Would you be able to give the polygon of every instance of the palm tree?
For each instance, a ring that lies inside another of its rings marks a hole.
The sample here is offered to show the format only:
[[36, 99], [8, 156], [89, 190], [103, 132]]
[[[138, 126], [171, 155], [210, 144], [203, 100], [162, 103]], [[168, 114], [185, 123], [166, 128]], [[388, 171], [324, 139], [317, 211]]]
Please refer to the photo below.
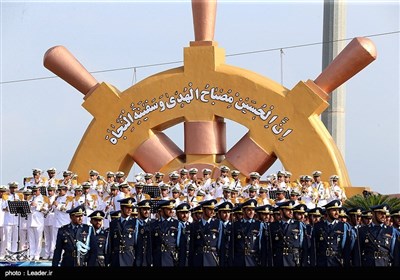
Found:
[[348, 208], [346, 209], [357, 207], [361, 207], [365, 209], [370, 209], [371, 206], [378, 205], [385, 203], [388, 204], [391, 210], [398, 209], [400, 209], [400, 199], [395, 197], [389, 197], [388, 195], [384, 195], [375, 193], [369, 193], [367, 194], [358, 194], [354, 196], [351, 197], [344, 202], [344, 207]]

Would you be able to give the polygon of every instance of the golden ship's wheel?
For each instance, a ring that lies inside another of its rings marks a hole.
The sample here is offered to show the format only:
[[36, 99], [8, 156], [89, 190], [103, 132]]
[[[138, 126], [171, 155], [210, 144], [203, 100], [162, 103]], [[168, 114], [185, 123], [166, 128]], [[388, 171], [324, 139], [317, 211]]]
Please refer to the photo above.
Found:
[[[286, 169], [291, 171], [294, 177], [304, 174], [309, 174], [316, 169], [322, 170], [325, 181], [332, 174], [339, 174], [341, 186], [351, 186], [344, 161], [331, 136], [318, 116], [328, 107], [329, 93], [353, 76], [376, 58], [374, 43], [365, 38], [355, 38], [317, 79], [298, 83], [291, 91], [267, 78], [250, 71], [225, 64], [225, 52], [213, 41], [216, 1], [193, 1], [193, 11], [196, 40], [184, 49], [184, 65], [149, 77], [122, 92], [107, 83], [98, 83], [62, 45], [52, 48], [45, 54], [44, 61], [45, 66], [79, 90], [85, 95], [83, 105], [94, 117], [82, 139], [68, 168], [78, 174], [84, 174], [94, 168], [102, 173], [112, 169], [129, 172], [135, 162], [146, 172], [161, 171], [165, 173], [184, 167], [208, 168], [215, 170], [222, 164], [238, 170], [246, 177], [254, 170], [262, 174], [279, 158]], [[224, 119], [229, 119], [248, 128], [248, 133], [227, 151], [226, 144], [226, 124]], [[184, 151], [180, 149], [163, 131], [179, 123], [184, 123]], [[214, 177], [220, 173], [214, 172]]]

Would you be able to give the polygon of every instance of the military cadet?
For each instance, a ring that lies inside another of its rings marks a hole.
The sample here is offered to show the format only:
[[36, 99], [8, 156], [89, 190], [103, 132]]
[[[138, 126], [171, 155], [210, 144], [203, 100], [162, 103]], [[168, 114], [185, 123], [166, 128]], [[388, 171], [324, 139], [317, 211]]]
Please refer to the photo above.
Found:
[[44, 217], [43, 213], [46, 212], [49, 206], [40, 191], [40, 188], [37, 186], [31, 186], [32, 193], [32, 197], [28, 200], [29, 204], [31, 213], [28, 217], [28, 224], [27, 222], [28, 233], [30, 252], [30, 256], [31, 260], [39, 260], [42, 249], [42, 239], [44, 228]]
[[262, 205], [255, 208], [256, 213], [259, 221], [267, 226], [270, 222], [270, 216], [272, 215], [274, 207], [268, 204], [264, 205]]
[[48, 191], [49, 186], [50, 187], [54, 187], [52, 188], [56, 189], [58, 184], [58, 179], [56, 179], [56, 168], [53, 167], [48, 169], [47, 170], [48, 177], [46, 186]]
[[222, 236], [222, 225], [219, 220], [213, 219], [214, 215], [214, 209], [218, 200], [213, 199], [201, 202], [203, 213], [202, 219], [200, 221], [193, 223], [191, 228], [190, 239], [189, 262], [189, 266], [194, 267], [210, 267], [219, 266], [219, 250], [220, 240]]
[[6, 245], [6, 249], [9, 251], [16, 252], [18, 249], [18, 217], [14, 214], [10, 213], [10, 210], [8, 205], [8, 201], [19, 201], [23, 200], [23, 194], [15, 192], [18, 188], [19, 183], [14, 181], [8, 184], [9, 192], [7, 196], [4, 196], [2, 206], [4, 213], [4, 224], [6, 240], [5, 241]]
[[115, 174], [115, 181], [117, 184], [121, 184], [126, 182], [126, 177], [124, 172], [122, 171], [117, 171]]
[[155, 185], [157, 185], [162, 182], [163, 182], [164, 174], [165, 173], [160, 172], [156, 172], [155, 175]]
[[[263, 248], [268, 248], [268, 245], [271, 249], [271, 245], [270, 243], [271, 241], [269, 237], [270, 235], [269, 226], [272, 221], [273, 223], [273, 218], [271, 219], [273, 213], [274, 207], [268, 204], [260, 206], [259, 206], [255, 208], [256, 214], [258, 218], [258, 219], [263, 225], [264, 230], [263, 231]], [[260, 262], [261, 266], [266, 266], [271, 265], [271, 261], [269, 264], [268, 261], [267, 250], [262, 250], [261, 253], [261, 260]]]
[[55, 249], [52, 262], [52, 266], [58, 266], [61, 259], [61, 266], [95, 266], [97, 257], [97, 246], [93, 227], [85, 224], [83, 224], [83, 217], [85, 210], [83, 205], [79, 206], [67, 211], [70, 216], [71, 223], [63, 226], [58, 230]]
[[353, 265], [367, 267], [400, 266], [399, 235], [398, 231], [391, 226], [384, 225], [389, 206], [386, 204], [381, 204], [370, 207], [372, 211], [372, 223], [368, 225], [359, 228], [357, 240], [355, 243], [355, 251], [360, 253], [354, 255]]
[[89, 215], [91, 225], [93, 226], [94, 230], [95, 239], [97, 244], [96, 249], [97, 247], [97, 258], [95, 266], [105, 267], [105, 260], [107, 251], [106, 248], [106, 243], [108, 236], [109, 231], [108, 229], [104, 229], [103, 224], [103, 222], [105, 215], [104, 211], [96, 210]]
[[[220, 177], [222, 180], [223, 181], [223, 185], [228, 185], [233, 181], [229, 176], [230, 168], [224, 165], [220, 167], [220, 171], [221, 173]], [[215, 194], [215, 197], [220, 197], [220, 195], [219, 194]]]
[[3, 208], [3, 203], [6, 203], [7, 199], [7, 197], [6, 190], [7, 192], [6, 186], [1, 185], [0, 188], [0, 240], [3, 242], [0, 242], [0, 260], [2, 260], [5, 258], [6, 248], [6, 244], [5, 240], [6, 236], [6, 231], [4, 225], [4, 217], [5, 211]]
[[285, 190], [281, 189], [277, 189], [276, 191], [276, 195], [275, 202], [276, 204], [281, 203], [287, 201], [286, 197], [285, 196], [285, 192], [286, 194]]
[[205, 168], [202, 170], [203, 176], [201, 190], [203, 190], [206, 194], [204, 200], [209, 200], [213, 198], [214, 197], [214, 193], [215, 191], [213, 187], [211, 175], [212, 175], [212, 170], [207, 168]]
[[232, 249], [232, 241], [231, 243], [232, 235], [232, 222], [231, 213], [234, 207], [232, 203], [228, 201], [218, 204], [217, 211], [218, 215], [218, 219], [222, 222], [222, 233], [220, 248], [220, 254], [219, 252], [220, 260], [219, 265], [222, 267], [228, 267], [232, 266], [232, 258], [229, 257], [233, 255], [231, 251]]
[[[97, 210], [99, 199], [98, 195], [94, 193], [96, 191], [93, 191], [92, 186], [89, 182], [83, 182], [82, 185], [83, 192], [82, 195], [86, 211], [86, 215], [89, 216], [93, 211]], [[84, 218], [84, 223], [89, 224], [90, 224], [89, 218], [85, 217]], [[95, 172], [95, 175], [97, 171], [91, 170]]]
[[107, 255], [106, 264], [112, 267], [127, 266], [134, 266], [135, 260], [135, 252], [134, 248], [135, 242], [136, 219], [131, 218], [132, 208], [134, 202], [134, 198], [126, 198], [118, 200], [120, 204], [121, 210], [121, 217], [110, 222], [107, 250], [108, 251]]
[[153, 179], [151, 179], [155, 176], [151, 173], [145, 173], [144, 178], [145, 180], [144, 185], [151, 186], [153, 185]]
[[89, 183], [89, 187], [90, 189], [88, 193], [93, 194], [97, 194], [95, 195], [101, 194], [101, 196], [105, 189], [104, 186], [105, 180], [100, 176], [98, 171], [94, 170], [90, 170], [89, 173], [89, 179], [86, 181]]
[[255, 209], [257, 206], [257, 201], [254, 199], [249, 199], [242, 204], [243, 218], [233, 223], [232, 237], [233, 245], [232, 254], [233, 262], [233, 266], [250, 267], [261, 265], [262, 262], [261, 255], [262, 250], [266, 250], [264, 236], [264, 224], [259, 221], [254, 221]]
[[[144, 200], [150, 200], [151, 198], [149, 194], [145, 193], [143, 193], [143, 189], [145, 184], [141, 182], [137, 182], [136, 184], [135, 182], [135, 194], [132, 196], [136, 199], [136, 203], [138, 203]], [[150, 173], [146, 173], [145, 177], [146, 176], [149, 176]]]
[[364, 211], [365, 210], [361, 207], [353, 207], [348, 210], [349, 220], [349, 222], [352, 227], [356, 227], [359, 228], [361, 224], [361, 219], [362, 211]]
[[400, 234], [400, 209], [395, 209], [390, 212], [391, 218], [392, 218], [393, 228], [397, 229], [399, 232]]
[[184, 199], [185, 202], [189, 204], [191, 208], [196, 206], [198, 205], [197, 198], [195, 194], [196, 187], [195, 186], [193, 183], [190, 183], [190, 184], [186, 186], [187, 194]]
[[104, 188], [107, 193], [110, 194], [111, 190], [111, 186], [115, 184], [115, 173], [111, 171], [108, 171], [106, 174], [106, 178], [104, 184]]
[[217, 202], [217, 204], [220, 204], [224, 202], [231, 202], [231, 190], [229, 185], [227, 185], [223, 187], [223, 196], [221, 197], [216, 198]]
[[113, 185], [109, 186], [110, 191], [109, 196], [106, 196], [100, 204], [99, 206], [99, 210], [101, 210], [105, 212], [105, 217], [103, 221], [103, 226], [108, 229], [111, 218], [110, 217], [110, 212], [118, 210], [116, 207], [117, 203], [119, 205], [117, 197], [119, 190], [119, 188], [117, 184], [111, 184]]
[[191, 224], [189, 223], [190, 211], [190, 205], [186, 202], [179, 204], [175, 209], [177, 218], [180, 224], [182, 229], [181, 232], [179, 250], [179, 266], [182, 267], [188, 266], [189, 246], [191, 228]]
[[[272, 265], [278, 267], [284, 266], [292, 267], [307, 266], [307, 258], [308, 250], [307, 239], [305, 235], [306, 229], [305, 224], [301, 221], [293, 219], [293, 206], [294, 202], [289, 200], [278, 204], [277, 205], [281, 214], [282, 220], [271, 223], [269, 229], [269, 233], [270, 239], [268, 243], [269, 247], [268, 250], [270, 257], [268, 258]], [[305, 213], [305, 205], [300, 205], [295, 208], [298, 212]]]
[[274, 201], [269, 199], [268, 196], [268, 190], [266, 188], [262, 187], [260, 187], [259, 192], [259, 196], [257, 198], [257, 205], [260, 206], [266, 205], [269, 204], [274, 203]]
[[238, 203], [240, 204], [236, 204], [236, 205], [232, 210], [233, 217], [232, 218], [233, 222], [240, 221], [243, 219], [242, 203]]
[[199, 181], [197, 177], [198, 169], [196, 168], [190, 168], [189, 171], [189, 175], [188, 179], [191, 184], [195, 185], [196, 190], [200, 187], [202, 186], [197, 182]]
[[139, 210], [137, 205], [133, 205], [132, 207], [132, 211], [130, 217], [133, 219], [137, 219], [139, 216]]
[[25, 178], [24, 183], [24, 188], [23, 190], [31, 189], [34, 186], [40, 187], [41, 186], [45, 186], [47, 183], [47, 178], [43, 177], [41, 177], [42, 173], [42, 170], [37, 168], [34, 168], [32, 173], [33, 177]]
[[240, 180], [239, 178], [240, 172], [237, 170], [233, 170], [231, 171], [232, 181], [230, 185], [230, 189], [232, 190], [236, 190], [238, 191], [242, 189], [242, 185]]
[[116, 210], [112, 211], [109, 213], [110, 217], [110, 219], [111, 221], [117, 219], [119, 219], [121, 216], [121, 210]]
[[[119, 200], [121, 200], [132, 197], [131, 196], [130, 189], [128, 182], [125, 182], [118, 184], [119, 190], [115, 197], [115, 201], [117, 201], [117, 202], [114, 206], [114, 209], [117, 210], [121, 210], [120, 203], [118, 203]], [[134, 199], [133, 201], [135, 201]]]
[[54, 210], [52, 207], [52, 205], [55, 200], [57, 196], [55, 193], [55, 188], [51, 185], [50, 184], [47, 188], [48, 198], [48, 208], [46, 212], [44, 214], [44, 247], [45, 245], [43, 259], [52, 259], [53, 252], [55, 247], [55, 244], [56, 240], [52, 238], [56, 237], [56, 233], [52, 232], [54, 231], [55, 217]]
[[304, 204], [298, 204], [294, 203], [293, 206], [293, 216], [294, 220], [296, 220], [305, 223], [305, 215], [307, 210], [307, 206]]
[[135, 252], [136, 252], [135, 262], [137, 267], [146, 266], [152, 266], [152, 254], [151, 231], [151, 223], [153, 222], [150, 217], [151, 213], [151, 209], [150, 200], [141, 200], [137, 205], [139, 212], [138, 217], [136, 225], [136, 235], [135, 240], [136, 248]]
[[311, 266], [325, 267], [336, 266], [350, 266], [350, 256], [352, 239], [351, 236], [351, 230], [349, 225], [338, 220], [339, 216], [339, 211], [341, 207], [341, 202], [338, 200], [334, 200], [323, 206], [326, 210], [326, 220], [321, 221], [314, 225], [311, 241], [311, 257], [310, 255]]
[[347, 212], [348, 212], [346, 208], [342, 207], [339, 211], [339, 221], [346, 223], [347, 223], [350, 225], [348, 226], [352, 226], [348, 223], [348, 221], [349, 217]]
[[163, 200], [158, 204], [159, 210], [160, 218], [151, 224], [152, 244], [153, 266], [158, 267], [167, 267], [178, 266], [178, 260], [179, 246], [181, 231], [182, 227], [177, 219], [172, 218], [173, 212], [175, 205], [175, 200]]
[[58, 185], [66, 186], [67, 188], [67, 193], [65, 193], [69, 196], [72, 196], [73, 194], [73, 190], [78, 184], [77, 180], [75, 179], [75, 175], [77, 174], [73, 174], [73, 172], [69, 170], [67, 170], [63, 172], [63, 179], [60, 179], [58, 183], [60, 184]]
[[318, 197], [317, 206], [321, 206], [327, 204], [330, 196], [329, 188], [329, 184], [328, 183], [321, 180], [321, 178], [322, 172], [317, 170], [312, 173], [314, 180], [313, 184], [312, 185], [313, 189], [315, 189], [318, 193]]
[[275, 206], [273, 210], [272, 218], [270, 222], [276, 221], [280, 221], [282, 219], [280, 210], [278, 209], [280, 208], [275, 205], [277, 204], [273, 205]]
[[159, 184], [160, 192], [160, 197], [161, 195], [160, 199], [163, 200], [169, 200], [171, 199], [169, 195], [169, 186], [167, 184], [161, 183]]
[[308, 267], [311, 263], [310, 257], [312, 252], [311, 251], [311, 245], [312, 239], [311, 241], [312, 233], [315, 224], [319, 222], [321, 218], [321, 213], [322, 209], [319, 207], [315, 207], [317, 208], [309, 209], [307, 210], [308, 214], [307, 219], [308, 219], [308, 223], [306, 225], [306, 229], [305, 236], [307, 239], [308, 249], [307, 247], [308, 252], [307, 257], [307, 263]]
[[203, 212], [201, 205], [199, 205], [195, 207], [190, 209], [192, 219], [192, 223], [196, 222], [200, 220], [201, 220]]
[[361, 219], [361, 226], [370, 225], [372, 223], [372, 219], [373, 215], [371, 210], [364, 210], [363, 212], [362, 210]]

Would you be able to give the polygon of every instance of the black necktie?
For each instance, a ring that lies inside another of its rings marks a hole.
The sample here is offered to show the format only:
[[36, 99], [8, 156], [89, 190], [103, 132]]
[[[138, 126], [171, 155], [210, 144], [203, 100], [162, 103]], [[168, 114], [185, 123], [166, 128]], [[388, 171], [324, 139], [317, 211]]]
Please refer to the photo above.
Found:
[[73, 230], [74, 232], [74, 237], [76, 237], [78, 229], [78, 226], [74, 226]]

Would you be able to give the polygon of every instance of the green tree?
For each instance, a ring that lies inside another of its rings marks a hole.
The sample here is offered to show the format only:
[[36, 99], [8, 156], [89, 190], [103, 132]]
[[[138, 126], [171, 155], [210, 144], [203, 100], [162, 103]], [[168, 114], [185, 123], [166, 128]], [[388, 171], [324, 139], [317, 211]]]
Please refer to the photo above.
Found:
[[349, 208], [359, 207], [363, 207], [365, 209], [370, 209], [371, 206], [378, 205], [385, 203], [389, 205], [390, 209], [390, 210], [399, 209], [400, 209], [400, 199], [395, 197], [389, 197], [388, 195], [376, 194], [369, 193], [366, 195], [358, 194], [354, 196], [351, 197], [344, 202], [344, 207]]

